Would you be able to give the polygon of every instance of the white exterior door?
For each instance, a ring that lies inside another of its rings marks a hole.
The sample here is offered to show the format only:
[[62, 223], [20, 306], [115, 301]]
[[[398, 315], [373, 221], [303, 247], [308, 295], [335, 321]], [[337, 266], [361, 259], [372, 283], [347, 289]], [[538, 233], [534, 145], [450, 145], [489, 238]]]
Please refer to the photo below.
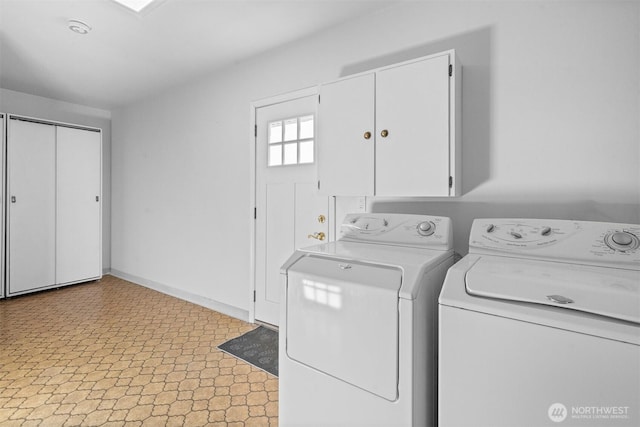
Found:
[[9, 123], [8, 156], [8, 247], [9, 251], [8, 262], [8, 295], [44, 288], [55, 284], [55, 242], [56, 176], [55, 167], [56, 151], [55, 126], [51, 125], [11, 119]]
[[280, 283], [280, 267], [297, 247], [307, 246], [328, 238], [329, 222], [328, 206], [329, 197], [318, 196], [315, 137], [317, 95], [312, 95], [256, 108], [256, 219], [255, 242], [255, 297], [254, 316], [256, 320], [273, 325], [279, 325]]
[[56, 284], [72, 283], [101, 276], [101, 132], [63, 127], [57, 127], [57, 203], [56, 226], [57, 233], [56, 246]]

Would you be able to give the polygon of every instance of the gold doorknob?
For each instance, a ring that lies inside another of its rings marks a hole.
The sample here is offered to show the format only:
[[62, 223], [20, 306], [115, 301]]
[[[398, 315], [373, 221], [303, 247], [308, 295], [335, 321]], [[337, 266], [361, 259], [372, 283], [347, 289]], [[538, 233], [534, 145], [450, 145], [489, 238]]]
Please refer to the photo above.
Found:
[[382, 130], [381, 132], [381, 136], [383, 137], [387, 137], [389, 133], [388, 130], [384, 129], [386, 130]]
[[324, 223], [326, 221], [326, 217], [325, 216], [321, 214], [322, 215], [319, 215], [317, 219], [319, 223]]
[[322, 241], [325, 239], [325, 233], [323, 232], [316, 232], [316, 233], [308, 235], [308, 238], [313, 238]]
[[369, 131], [365, 132], [363, 136], [365, 137], [363, 138], [367, 140], [371, 138], [371, 132], [367, 132]]

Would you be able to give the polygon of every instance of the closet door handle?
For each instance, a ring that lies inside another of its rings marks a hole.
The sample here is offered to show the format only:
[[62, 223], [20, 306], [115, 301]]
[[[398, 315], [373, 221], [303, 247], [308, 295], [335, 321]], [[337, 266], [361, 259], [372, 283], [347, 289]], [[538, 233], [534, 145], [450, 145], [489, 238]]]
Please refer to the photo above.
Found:
[[16, 203], [16, 198], [15, 196], [11, 196], [11, 203]]

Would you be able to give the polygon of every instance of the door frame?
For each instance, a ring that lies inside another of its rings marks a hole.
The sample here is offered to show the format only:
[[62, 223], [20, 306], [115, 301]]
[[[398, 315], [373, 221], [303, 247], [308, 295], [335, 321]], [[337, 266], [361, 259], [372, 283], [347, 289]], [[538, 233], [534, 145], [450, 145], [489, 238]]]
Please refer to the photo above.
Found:
[[256, 229], [257, 219], [255, 215], [257, 203], [257, 175], [256, 171], [257, 163], [257, 126], [256, 115], [259, 108], [310, 96], [317, 96], [319, 93], [319, 85], [314, 86], [277, 95], [251, 102], [250, 105], [250, 125], [249, 129], [250, 137], [250, 207], [249, 215], [250, 245], [250, 281], [249, 292], [247, 297], [249, 301], [249, 323], [255, 323], [256, 268]]

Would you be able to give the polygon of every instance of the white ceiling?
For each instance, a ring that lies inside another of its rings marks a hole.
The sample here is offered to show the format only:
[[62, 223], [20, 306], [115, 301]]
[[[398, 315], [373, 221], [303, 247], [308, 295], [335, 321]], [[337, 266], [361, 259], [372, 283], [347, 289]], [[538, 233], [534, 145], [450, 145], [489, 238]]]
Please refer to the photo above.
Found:
[[[282, 45], [386, 7], [395, 0], [169, 0], [162, 0], [137, 14], [110, 0], [0, 0], [0, 87], [8, 89], [100, 108], [110, 109], [125, 104]], [[92, 31], [84, 37], [67, 29], [68, 19], [82, 20], [92, 27]]]

